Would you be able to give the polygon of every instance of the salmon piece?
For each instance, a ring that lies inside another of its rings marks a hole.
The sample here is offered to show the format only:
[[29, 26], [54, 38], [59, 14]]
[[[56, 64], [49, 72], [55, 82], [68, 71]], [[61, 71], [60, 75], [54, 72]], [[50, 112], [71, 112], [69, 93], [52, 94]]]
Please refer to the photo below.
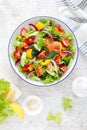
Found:
[[40, 66], [36, 66], [35, 70], [36, 74], [38, 77], [43, 75], [43, 72]]
[[63, 50], [62, 52], [61, 50], [60, 55], [63, 59], [64, 58], [67, 56], [67, 52], [66, 54]]

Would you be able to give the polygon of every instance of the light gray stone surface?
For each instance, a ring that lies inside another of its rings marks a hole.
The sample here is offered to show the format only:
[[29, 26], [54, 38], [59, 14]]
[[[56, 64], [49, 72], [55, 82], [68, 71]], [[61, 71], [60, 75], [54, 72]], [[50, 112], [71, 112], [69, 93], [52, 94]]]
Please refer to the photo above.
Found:
[[[12, 117], [7, 119], [1, 126], [0, 124], [0, 130], [87, 130], [87, 97], [83, 98], [79, 98], [74, 95], [72, 91], [72, 84], [73, 80], [79, 76], [86, 76], [87, 78], [87, 57], [85, 57], [79, 54], [78, 62], [74, 70], [70, 76], [62, 82], [56, 85], [49, 87], [36, 87], [27, 83], [26, 83], [19, 78], [12, 69], [9, 63], [8, 54], [8, 43], [11, 35], [13, 31], [18, 25], [21, 22], [33, 16], [37, 16], [44, 15], [53, 16], [58, 18], [56, 5], [56, 1], [54, 0], [4, 0], [0, 0], [0, 73], [1, 73], [7, 77], [8, 77], [10, 81], [14, 83], [22, 92], [22, 96], [18, 101], [22, 106], [23, 101], [27, 96], [32, 95], [36, 95], [40, 96], [44, 104], [44, 108], [41, 114], [33, 117], [26, 115], [24, 121], [23, 121], [16, 116], [16, 115]], [[55, 114], [58, 112], [62, 112], [63, 120], [61, 124], [59, 125], [53, 122], [48, 122], [46, 119], [47, 116], [49, 111], [51, 111]], [[72, 98], [74, 100], [73, 107], [73, 108], [65, 113], [64, 112], [61, 107], [61, 103], [63, 96]]]

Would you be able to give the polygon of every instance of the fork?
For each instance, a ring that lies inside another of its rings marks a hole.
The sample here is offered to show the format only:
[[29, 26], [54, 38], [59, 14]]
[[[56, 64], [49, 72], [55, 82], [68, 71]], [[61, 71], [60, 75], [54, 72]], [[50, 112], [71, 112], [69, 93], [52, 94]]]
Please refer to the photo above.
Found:
[[74, 9], [76, 10], [80, 8], [83, 9], [87, 6], [87, 0], [83, 0], [80, 4], [76, 6], [77, 5], [73, 4], [71, 0], [59, 0], [56, 2], [58, 7], [65, 6], [70, 6]]
[[86, 18], [74, 17], [72, 17], [68, 18], [76, 22], [81, 23], [87, 23], [87, 19]]
[[87, 0], [83, 0], [78, 6], [79, 8], [84, 9], [87, 5]]
[[86, 56], [87, 56], [87, 41], [79, 48], [80, 52]]
[[73, 4], [71, 0], [58, 0], [56, 3], [58, 7], [67, 6], [71, 6], [73, 9], [77, 10], [79, 8], [77, 6]]

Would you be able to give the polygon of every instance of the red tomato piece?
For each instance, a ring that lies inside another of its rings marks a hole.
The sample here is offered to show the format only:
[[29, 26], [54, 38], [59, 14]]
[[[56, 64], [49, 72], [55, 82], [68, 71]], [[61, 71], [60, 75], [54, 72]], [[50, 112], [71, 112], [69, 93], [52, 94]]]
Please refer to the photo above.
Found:
[[22, 38], [26, 36], [24, 35], [29, 31], [25, 28], [22, 28], [20, 32], [20, 35]]
[[44, 49], [42, 52], [37, 55], [37, 57], [40, 59], [44, 59], [47, 55], [47, 53]]
[[27, 38], [29, 39], [25, 39], [25, 43], [30, 44], [34, 43], [35, 42], [35, 38]]
[[29, 65], [25, 65], [23, 68], [23, 71], [27, 72], [28, 70]]
[[54, 60], [58, 66], [59, 65], [61, 64], [61, 59], [60, 55], [57, 55]]
[[60, 25], [56, 24], [55, 26], [55, 30], [59, 31], [61, 34], [65, 34], [65, 31], [64, 30]]
[[63, 46], [67, 48], [70, 44], [71, 43], [69, 39], [67, 38], [63, 38], [62, 37], [61, 42], [63, 45]]
[[67, 68], [66, 64], [62, 63], [63, 64], [59, 64], [61, 65], [59, 66], [61, 71], [65, 73], [67, 69]]
[[20, 59], [21, 55], [21, 54], [20, 50], [18, 50], [16, 49], [13, 53], [13, 54], [16, 59]]
[[40, 66], [36, 66], [35, 71], [37, 76], [42, 76], [43, 74], [43, 72]]

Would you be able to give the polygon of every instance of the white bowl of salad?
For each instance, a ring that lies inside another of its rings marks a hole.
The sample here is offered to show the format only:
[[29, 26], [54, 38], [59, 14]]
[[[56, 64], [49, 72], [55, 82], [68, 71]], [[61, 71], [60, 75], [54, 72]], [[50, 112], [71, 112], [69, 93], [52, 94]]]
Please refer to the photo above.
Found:
[[46, 86], [53, 85], [62, 81], [67, 77], [68, 77], [70, 73], [71, 73], [75, 66], [78, 58], [78, 48], [77, 41], [74, 34], [68, 25], [67, 25], [62, 21], [52, 17], [44, 16], [41, 16], [37, 17], [31, 18], [25, 21], [18, 26], [13, 33], [10, 39], [8, 48], [9, 58], [10, 63], [13, 69], [19, 77], [20, 77], [25, 81], [31, 84], [39, 86]]

